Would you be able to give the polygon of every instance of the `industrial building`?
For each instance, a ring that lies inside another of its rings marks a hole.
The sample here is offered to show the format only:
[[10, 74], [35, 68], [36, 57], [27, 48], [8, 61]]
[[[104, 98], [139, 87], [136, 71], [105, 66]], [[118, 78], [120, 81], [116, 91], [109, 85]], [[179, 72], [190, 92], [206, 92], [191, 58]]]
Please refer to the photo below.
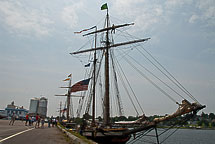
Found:
[[36, 116], [36, 114], [39, 114], [40, 116], [45, 118], [47, 114], [47, 111], [48, 99], [44, 97], [40, 97], [42, 98], [33, 98], [30, 100], [29, 113], [31, 116]]

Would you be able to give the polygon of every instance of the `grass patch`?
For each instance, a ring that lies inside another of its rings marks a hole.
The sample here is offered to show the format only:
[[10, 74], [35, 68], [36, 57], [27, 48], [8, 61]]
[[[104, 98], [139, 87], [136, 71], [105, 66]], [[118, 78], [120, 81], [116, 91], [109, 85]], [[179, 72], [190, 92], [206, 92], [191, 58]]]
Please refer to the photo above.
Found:
[[85, 137], [76, 132], [70, 130], [66, 130], [64, 126], [62, 126], [59, 122], [58, 125], [59, 126], [64, 129], [68, 132], [77, 137], [85, 142], [89, 144], [93, 144], [93, 142]]

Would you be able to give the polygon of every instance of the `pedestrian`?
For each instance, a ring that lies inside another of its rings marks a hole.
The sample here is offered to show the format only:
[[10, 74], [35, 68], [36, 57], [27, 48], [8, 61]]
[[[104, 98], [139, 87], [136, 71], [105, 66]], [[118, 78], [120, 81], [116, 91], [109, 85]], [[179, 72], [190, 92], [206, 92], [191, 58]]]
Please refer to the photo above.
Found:
[[41, 128], [44, 128], [44, 123], [45, 121], [43, 117], [41, 120]]
[[32, 124], [32, 117], [29, 117], [29, 126], [33, 125]]
[[35, 117], [31, 117], [31, 123], [32, 127], [35, 121]]
[[48, 126], [50, 129], [51, 120], [48, 116]]
[[38, 127], [39, 129], [40, 121], [40, 117], [38, 113], [36, 116], [36, 121], [35, 128]]
[[53, 119], [52, 122], [52, 127], [56, 126], [55, 125], [55, 119]]
[[58, 121], [59, 120], [55, 119], [55, 126], [57, 126]]
[[11, 124], [12, 126], [14, 124], [16, 116], [14, 112], [13, 113], [11, 117], [11, 119], [9, 125]]
[[25, 126], [27, 126], [28, 122], [30, 126], [29, 118], [29, 114], [26, 114], [25, 118], [26, 122], [25, 121]]
[[53, 128], [54, 126], [54, 121], [55, 121], [52, 115], [51, 117], [51, 123]]

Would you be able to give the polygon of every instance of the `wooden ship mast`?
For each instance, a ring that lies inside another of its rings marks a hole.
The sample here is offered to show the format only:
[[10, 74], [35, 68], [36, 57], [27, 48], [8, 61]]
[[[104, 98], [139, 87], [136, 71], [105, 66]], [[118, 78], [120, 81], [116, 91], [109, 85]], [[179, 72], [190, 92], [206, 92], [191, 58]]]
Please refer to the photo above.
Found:
[[126, 42], [114, 44], [111, 45], [109, 36], [110, 32], [111, 31], [115, 31], [115, 29], [127, 26], [134, 25], [134, 23], [118, 25], [109, 26], [110, 21], [109, 20], [109, 15], [108, 10], [107, 8], [106, 21], [106, 28], [105, 28], [98, 30], [97, 29], [93, 32], [88, 33], [82, 36], [87, 36], [93, 34], [95, 34], [95, 38], [97, 33], [105, 32], [105, 42], [104, 40], [105, 46], [103, 47], [96, 47], [96, 37], [95, 40], [95, 47], [93, 48], [75, 52], [69, 54], [71, 54], [71, 55], [84, 53], [88, 52], [95, 51], [94, 56], [94, 74], [93, 94], [92, 115], [92, 122], [94, 125], [95, 121], [95, 82], [96, 72], [95, 74], [96, 62], [96, 51], [99, 50], [104, 50], [105, 52], [105, 87], [104, 106], [104, 110], [103, 125], [106, 126], [110, 126], [110, 87], [109, 64], [109, 52], [110, 48], [126, 45], [136, 43], [144, 42], [150, 39], [151, 38], [140, 39]]

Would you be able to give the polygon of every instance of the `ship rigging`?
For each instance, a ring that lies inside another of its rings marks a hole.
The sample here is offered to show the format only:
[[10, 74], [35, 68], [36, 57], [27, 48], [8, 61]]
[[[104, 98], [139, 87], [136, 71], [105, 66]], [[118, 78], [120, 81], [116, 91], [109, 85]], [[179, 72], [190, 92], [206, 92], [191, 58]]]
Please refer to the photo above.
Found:
[[[81, 134], [99, 143], [125, 143], [130, 139], [131, 135], [135, 135], [135, 138], [141, 137], [145, 135], [150, 131], [154, 129], [156, 133], [157, 143], [160, 143], [158, 138], [157, 125], [162, 122], [184, 115], [184, 119], [181, 123], [196, 114], [197, 112], [206, 107], [199, 103], [189, 91], [156, 59], [146, 49], [142, 47], [142, 43], [143, 43], [151, 39], [150, 38], [136, 39], [117, 43], [113, 40], [114, 34], [121, 31], [122, 28], [133, 26], [135, 23], [129, 23], [117, 25], [113, 24], [111, 26], [107, 4], [104, 4], [101, 9], [106, 10], [105, 27], [101, 29], [97, 29], [97, 26], [77, 32], [75, 33], [82, 33], [83, 31], [94, 30], [94, 31], [84, 34], [83, 37], [93, 36], [93, 44], [92, 48], [85, 49], [70, 53], [71, 55], [75, 56], [80, 54], [93, 53], [92, 58], [89, 58], [89, 62], [92, 62], [93, 64], [90, 70], [89, 75], [85, 75], [85, 80], [90, 80], [89, 92], [84, 92], [80, 95], [85, 95], [80, 98], [79, 104], [77, 112], [77, 117], [80, 117], [83, 110], [83, 106], [85, 102], [86, 108], [84, 114], [90, 114], [90, 107], [91, 109], [92, 119], [89, 125], [83, 125]], [[136, 95], [122, 67], [119, 62], [123, 58], [127, 64], [152, 85], [177, 105], [178, 105], [178, 109], [173, 113], [162, 117], [156, 118], [152, 120], [148, 120], [144, 112], [140, 101]], [[121, 82], [121, 87], [123, 87], [128, 95], [128, 98], [133, 106], [138, 116], [140, 116], [138, 120], [132, 122], [122, 123], [124, 122], [113, 123], [111, 120], [111, 95], [115, 95], [116, 109], [121, 117], [124, 113], [121, 96], [119, 92], [119, 82]], [[168, 83], [157, 76], [152, 71], [145, 67], [142, 63], [131, 56], [128, 52], [133, 51], [133, 50], [137, 51], [142, 56], [151, 64], [153, 68], [157, 70], [178, 89], [176, 90]], [[101, 123], [96, 122], [96, 103], [96, 97], [100, 97], [102, 108], [101, 106], [103, 117], [103, 122]], [[72, 92], [76, 92], [70, 82], [68, 89], [67, 100], [68, 104], [67, 108], [69, 108], [70, 102], [70, 96]], [[98, 34], [102, 37], [100, 41], [101, 45], [98, 46]], [[116, 59], [114, 50], [118, 50], [118, 56]], [[132, 130], [127, 128], [128, 125], [133, 126]], [[186, 97], [194, 101], [193, 103], [189, 102]], [[173, 98], [172, 93], [174, 93], [178, 98]], [[147, 76], [143, 71], [147, 72], [151, 77]], [[104, 80], [101, 79], [102, 72], [104, 75]], [[181, 103], [176, 99], [183, 99]], [[66, 118], [69, 120], [69, 111]], [[171, 93], [170, 95], [166, 90], [167, 88]], [[127, 51], [121, 50], [126, 47]], [[140, 108], [141, 113], [137, 112]], [[155, 80], [160, 83], [158, 85]], [[165, 88], [161, 87], [161, 83]], [[99, 90], [100, 94], [96, 94]], [[139, 65], [137, 67], [133, 64]], [[101, 69], [103, 65], [104, 70]], [[110, 76], [111, 72], [113, 76]], [[128, 87], [125, 87], [127, 83]]]

